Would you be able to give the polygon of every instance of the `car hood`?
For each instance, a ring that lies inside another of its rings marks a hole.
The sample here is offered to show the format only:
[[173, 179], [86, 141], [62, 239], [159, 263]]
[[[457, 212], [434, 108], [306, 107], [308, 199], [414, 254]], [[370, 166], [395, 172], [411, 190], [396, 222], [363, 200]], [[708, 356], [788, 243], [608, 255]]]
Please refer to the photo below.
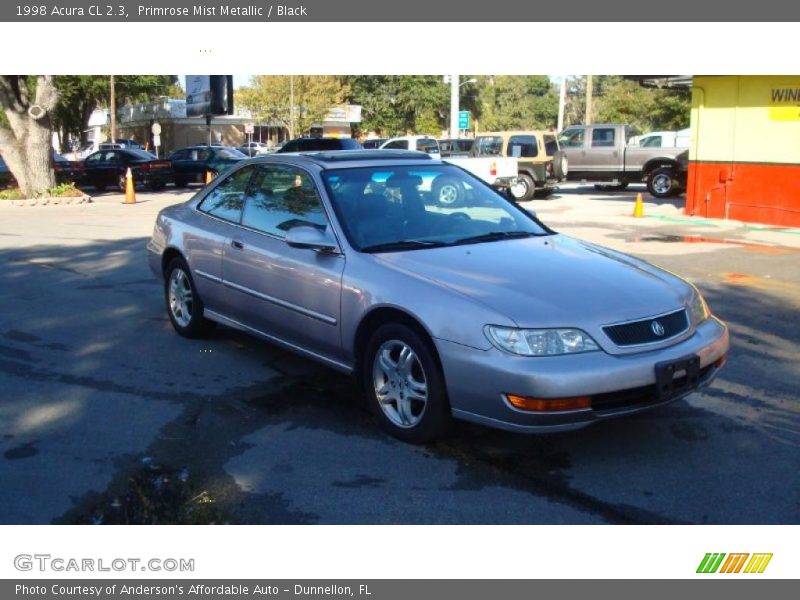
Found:
[[477, 301], [506, 316], [522, 327], [588, 327], [647, 317], [679, 309], [690, 300], [691, 286], [676, 276], [628, 255], [562, 235], [557, 235], [374, 255], [377, 259], [390, 268], [427, 279], [433, 284], [447, 287]]

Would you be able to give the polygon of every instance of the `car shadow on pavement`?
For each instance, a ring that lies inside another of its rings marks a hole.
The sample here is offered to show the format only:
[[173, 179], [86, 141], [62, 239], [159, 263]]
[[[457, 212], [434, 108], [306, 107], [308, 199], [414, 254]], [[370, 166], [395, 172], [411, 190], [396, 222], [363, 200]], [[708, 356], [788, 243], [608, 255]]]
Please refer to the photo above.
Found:
[[6, 493], [0, 509], [1, 523], [104, 522], [101, 508], [130, 491], [130, 475], [153, 464], [171, 473], [186, 473], [194, 496], [215, 502], [234, 523], [787, 523], [799, 520], [796, 491], [800, 422], [795, 399], [800, 380], [794, 348], [800, 339], [797, 321], [786, 319], [797, 307], [739, 286], [708, 289], [708, 300], [735, 331], [729, 364], [713, 387], [668, 406], [572, 432], [529, 437], [459, 422], [447, 439], [422, 447], [408, 446], [382, 434], [366, 410], [349, 378], [237, 331], [220, 326], [208, 339], [190, 340], [175, 335], [166, 317], [162, 289], [145, 265], [144, 237], [76, 246], [52, 245], [0, 250], [0, 384], [6, 392], [0, 404], [0, 474]]

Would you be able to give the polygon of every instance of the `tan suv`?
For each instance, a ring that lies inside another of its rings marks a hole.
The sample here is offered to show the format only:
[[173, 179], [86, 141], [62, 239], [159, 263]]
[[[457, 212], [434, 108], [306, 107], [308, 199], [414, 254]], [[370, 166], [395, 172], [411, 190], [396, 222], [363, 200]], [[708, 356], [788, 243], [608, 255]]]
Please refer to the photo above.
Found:
[[518, 178], [516, 183], [509, 188], [509, 193], [515, 201], [527, 201], [535, 196], [545, 197], [554, 191], [558, 183], [566, 178], [568, 165], [565, 153], [560, 150], [557, 134], [551, 131], [535, 130], [516, 130], [518, 131], [482, 132], [476, 136], [471, 152], [471, 156], [500, 156], [518, 159]]

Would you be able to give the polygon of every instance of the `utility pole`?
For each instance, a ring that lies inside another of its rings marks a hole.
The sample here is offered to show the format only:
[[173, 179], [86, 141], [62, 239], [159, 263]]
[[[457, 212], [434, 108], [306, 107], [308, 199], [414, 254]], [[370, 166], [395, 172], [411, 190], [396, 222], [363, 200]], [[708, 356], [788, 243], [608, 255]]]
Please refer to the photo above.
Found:
[[566, 82], [567, 76], [562, 74], [560, 85], [559, 101], [559, 105], [557, 127], [557, 131], [562, 131], [564, 127], [565, 101], [566, 103]]
[[116, 140], [116, 106], [115, 83], [115, 79], [114, 75], [110, 75], [110, 97], [111, 137], [111, 141], [113, 144]]
[[451, 91], [450, 98], [450, 129], [449, 133], [450, 137], [456, 139], [460, 137], [458, 124], [459, 102], [460, 75], [451, 75], [450, 78]]
[[592, 96], [593, 92], [592, 87], [592, 75], [587, 75], [586, 82], [586, 105], [585, 124], [592, 124]]
[[293, 75], [290, 75], [290, 125], [291, 129], [290, 134], [290, 138], [295, 138], [294, 102], [294, 96]]

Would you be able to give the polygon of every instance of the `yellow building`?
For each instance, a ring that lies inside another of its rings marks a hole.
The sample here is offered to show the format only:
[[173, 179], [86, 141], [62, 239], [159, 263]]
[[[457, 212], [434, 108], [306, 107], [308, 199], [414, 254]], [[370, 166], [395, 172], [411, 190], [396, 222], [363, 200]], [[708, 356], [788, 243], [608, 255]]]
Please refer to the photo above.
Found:
[[686, 197], [686, 212], [691, 215], [758, 222], [790, 227], [800, 227], [800, 76], [694, 76], [692, 86], [692, 108], [691, 117], [692, 139]]

